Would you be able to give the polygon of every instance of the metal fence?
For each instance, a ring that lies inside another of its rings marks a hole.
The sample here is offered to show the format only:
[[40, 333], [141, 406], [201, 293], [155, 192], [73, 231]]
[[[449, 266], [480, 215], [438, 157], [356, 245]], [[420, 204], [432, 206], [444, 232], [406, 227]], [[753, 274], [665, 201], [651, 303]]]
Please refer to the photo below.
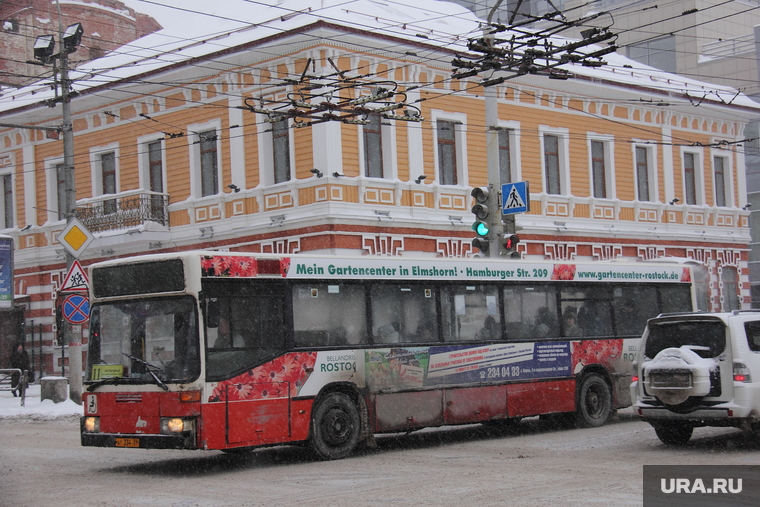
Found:
[[137, 194], [117, 196], [110, 198], [103, 197], [96, 201], [92, 201], [84, 205], [77, 206], [76, 216], [89, 231], [96, 232], [124, 229], [141, 225], [148, 221], [155, 222], [167, 227], [169, 226], [168, 203], [168, 194], [150, 194], [142, 193]]
[[21, 399], [20, 402], [22, 407], [25, 406], [25, 396], [28, 385], [27, 377], [28, 373], [26, 369], [24, 371], [14, 368], [9, 369], [0, 369], [0, 390], [7, 391], [18, 391]]

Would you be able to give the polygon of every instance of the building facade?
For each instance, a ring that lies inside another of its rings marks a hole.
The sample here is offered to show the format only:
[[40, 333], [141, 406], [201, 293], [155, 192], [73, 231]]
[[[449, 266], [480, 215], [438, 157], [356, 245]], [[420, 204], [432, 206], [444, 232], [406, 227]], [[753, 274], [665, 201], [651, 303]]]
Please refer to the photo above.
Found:
[[[530, 19], [525, 15], [540, 17], [557, 8], [567, 14], [568, 18], [575, 19], [603, 11], [611, 13], [592, 21], [597, 24], [614, 23], [610, 29], [617, 34], [618, 52], [627, 56], [636, 62], [707, 82], [730, 86], [757, 100], [760, 95], [760, 76], [758, 72], [758, 48], [760, 44], [760, 2], [756, 0], [738, 0], [726, 2], [712, 2], [704, 0], [682, 0], [664, 3], [648, 0], [598, 0], [591, 2], [580, 0], [556, 0], [550, 3], [543, 0], [503, 0], [493, 14], [492, 21], [504, 23], [513, 18], [517, 21]], [[750, 126], [746, 137], [753, 140], [743, 144], [746, 160], [747, 186], [747, 202], [751, 204], [750, 225], [751, 229], [750, 278], [753, 306], [760, 309], [760, 141], [760, 119], [755, 118]], [[499, 0], [450, 0], [471, 10], [484, 20]], [[565, 36], [578, 37], [585, 25], [562, 32]]]
[[[697, 84], [661, 74], [638, 74], [613, 64], [605, 71], [578, 68], [574, 79], [559, 82], [530, 74], [495, 86], [499, 125], [487, 125], [485, 93], [478, 77], [452, 80], [450, 62], [456, 51], [429, 40], [439, 36], [431, 29], [423, 39], [411, 25], [405, 34], [327, 17], [314, 21], [282, 20], [277, 33], [245, 34], [246, 39], [221, 49], [206, 44], [203, 53], [155, 66], [106, 83], [96, 78], [89, 89], [83, 80], [72, 103], [75, 144], [77, 216], [96, 238], [79, 260], [84, 265], [116, 257], [190, 249], [287, 253], [316, 252], [340, 255], [463, 257], [474, 255], [470, 190], [488, 183], [486, 132], [498, 130], [501, 182], [529, 181], [531, 209], [518, 217], [521, 259], [579, 260], [691, 258], [709, 266], [713, 309], [749, 307], [748, 249], [749, 235], [744, 154], [740, 148], [746, 124], [758, 110], [749, 100], [726, 101], [718, 91], [695, 108], [687, 95]], [[67, 355], [57, 340], [56, 300], [66, 273], [63, 249], [55, 240], [66, 224], [63, 209], [63, 144], [40, 129], [4, 127], [0, 131], [0, 175], [4, 184], [3, 231], [16, 239], [16, 297], [28, 327], [41, 326], [44, 374], [59, 373]], [[47, 126], [61, 124], [60, 108], [47, 108], [31, 90], [0, 100], [2, 123]], [[342, 112], [319, 104], [349, 104], [367, 109], [351, 121], [334, 121]], [[378, 100], [383, 90], [394, 92], [386, 102]], [[383, 112], [389, 102], [403, 105]]]

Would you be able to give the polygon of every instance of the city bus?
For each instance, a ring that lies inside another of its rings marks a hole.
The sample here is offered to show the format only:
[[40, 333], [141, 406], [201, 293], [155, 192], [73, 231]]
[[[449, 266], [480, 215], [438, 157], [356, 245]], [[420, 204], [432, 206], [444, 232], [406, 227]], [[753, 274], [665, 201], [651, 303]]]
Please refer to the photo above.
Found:
[[263, 446], [306, 443], [322, 460], [347, 457], [359, 445], [373, 445], [375, 434], [411, 431], [429, 427], [478, 423], [508, 426], [525, 417], [557, 415], [585, 427], [602, 426], [616, 409], [630, 405], [629, 383], [638, 342], [647, 320], [661, 313], [698, 309], [706, 291], [706, 269], [697, 263], [602, 261], [582, 263], [467, 258], [351, 257], [193, 251], [180, 253], [149, 255], [95, 263], [90, 268], [91, 308], [80, 439], [83, 446], [134, 448], [204, 449], [240, 452]]

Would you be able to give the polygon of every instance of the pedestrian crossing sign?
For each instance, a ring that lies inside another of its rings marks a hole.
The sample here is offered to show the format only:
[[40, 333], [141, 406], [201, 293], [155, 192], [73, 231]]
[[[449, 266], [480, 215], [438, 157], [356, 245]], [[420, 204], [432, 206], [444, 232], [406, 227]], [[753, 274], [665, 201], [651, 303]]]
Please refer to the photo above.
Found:
[[515, 182], [502, 185], [502, 215], [528, 212], [530, 207], [528, 182]]

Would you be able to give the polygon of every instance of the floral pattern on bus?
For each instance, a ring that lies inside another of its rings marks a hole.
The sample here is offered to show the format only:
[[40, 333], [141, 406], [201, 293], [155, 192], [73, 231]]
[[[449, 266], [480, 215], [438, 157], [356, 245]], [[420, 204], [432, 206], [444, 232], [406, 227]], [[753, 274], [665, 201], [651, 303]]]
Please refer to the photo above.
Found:
[[[213, 256], [203, 256], [201, 260], [202, 276], [207, 277], [255, 277], [260, 274], [278, 274], [286, 278], [290, 265], [290, 258], [283, 258], [274, 260], [270, 259], [259, 259], [242, 256], [227, 256], [215, 255]], [[259, 263], [265, 263], [269, 264], [269, 270], [265, 267], [261, 267]], [[276, 264], [276, 268], [277, 273], [271, 271], [272, 264]]]
[[255, 259], [247, 257], [235, 256], [206, 256], [201, 258], [201, 267], [203, 271], [203, 276], [218, 276], [241, 277], [252, 277], [257, 275], [257, 264]]
[[551, 278], [553, 280], [572, 280], [575, 278], [576, 268], [575, 264], [555, 264], [553, 270]]
[[221, 401], [233, 401], [267, 399], [297, 396], [314, 368], [316, 362], [317, 352], [312, 353], [297, 353], [287, 354], [258, 367], [252, 369], [231, 379], [217, 383], [209, 399], [210, 402]]
[[622, 356], [623, 344], [623, 339], [608, 339], [606, 340], [586, 340], [572, 343], [572, 358], [573, 372], [576, 373], [580, 372], [584, 366], [591, 364], [600, 364], [614, 371], [612, 363]]

